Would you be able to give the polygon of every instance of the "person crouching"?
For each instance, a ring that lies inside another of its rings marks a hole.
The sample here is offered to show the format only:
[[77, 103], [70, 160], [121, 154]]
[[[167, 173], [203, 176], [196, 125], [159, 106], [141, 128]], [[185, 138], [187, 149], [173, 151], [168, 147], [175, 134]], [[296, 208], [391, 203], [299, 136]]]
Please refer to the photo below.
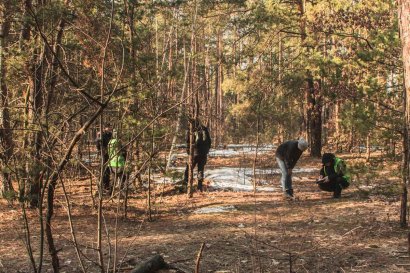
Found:
[[322, 163], [323, 165], [320, 172], [320, 176], [317, 182], [318, 185], [321, 190], [329, 192], [333, 192], [333, 198], [340, 198], [342, 190], [347, 188], [350, 184], [350, 177], [347, 171], [345, 162], [340, 158], [336, 157], [333, 153], [324, 153], [322, 157]]

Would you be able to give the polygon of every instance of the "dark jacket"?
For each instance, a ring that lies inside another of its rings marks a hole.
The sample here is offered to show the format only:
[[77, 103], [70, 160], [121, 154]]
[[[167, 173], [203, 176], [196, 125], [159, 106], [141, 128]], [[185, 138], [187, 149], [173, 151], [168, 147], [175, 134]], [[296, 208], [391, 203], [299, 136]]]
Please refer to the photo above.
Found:
[[293, 169], [295, 166], [298, 160], [303, 152], [299, 149], [298, 148], [298, 141], [292, 141], [287, 141], [283, 143], [277, 148], [276, 153], [276, 157], [277, 157], [285, 162], [286, 167], [289, 169]]
[[[328, 176], [329, 178], [329, 180], [333, 180], [339, 176], [335, 171], [333, 165], [329, 166], [327, 166], [323, 165], [320, 171], [320, 175], [323, 177]], [[340, 175], [341, 178], [344, 175]]]
[[324, 177], [327, 176], [331, 182], [337, 178], [343, 178], [345, 181], [350, 182], [350, 176], [348, 171], [347, 170], [345, 162], [341, 159], [336, 157], [331, 166], [327, 166], [323, 165], [320, 172], [320, 175]]
[[104, 131], [106, 132], [103, 132], [102, 137], [98, 137], [96, 140], [96, 146], [98, 151], [102, 150], [101, 149], [101, 147], [104, 148], [105, 152], [108, 153], [108, 145], [110, 141], [112, 138], [112, 132], [108, 131]]
[[[211, 143], [212, 143], [210, 135], [207, 127], [202, 125], [194, 132], [193, 138], [194, 156], [198, 155], [201, 156], [205, 156], [208, 154], [211, 147]], [[189, 132], [187, 132], [187, 136], [186, 140], [187, 144], [187, 152], [189, 155], [189, 149], [190, 143]]]

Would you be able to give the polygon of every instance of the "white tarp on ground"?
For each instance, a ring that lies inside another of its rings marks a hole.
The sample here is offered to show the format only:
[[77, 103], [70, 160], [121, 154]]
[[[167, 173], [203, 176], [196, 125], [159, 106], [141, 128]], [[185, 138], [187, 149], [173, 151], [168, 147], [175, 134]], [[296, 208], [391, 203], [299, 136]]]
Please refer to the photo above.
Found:
[[[209, 153], [209, 157], [233, 157], [254, 154], [256, 150], [256, 145], [244, 144], [233, 144], [229, 145], [226, 145], [225, 148], [221, 148], [211, 149]], [[275, 150], [275, 146], [273, 145], [262, 145], [258, 147], [258, 154], [263, 154], [271, 152], [273, 153]], [[179, 153], [174, 155], [177, 157], [185, 157], [188, 155], [185, 153]], [[178, 147], [182, 147], [184, 145], [178, 145]]]
[[[225, 167], [220, 167], [222, 168], [205, 169], [205, 179], [209, 181], [209, 187], [213, 189], [221, 190], [225, 189], [235, 191], [253, 191], [253, 168]], [[273, 169], [256, 169], [255, 173], [257, 177], [257, 191], [263, 191], [267, 192], [278, 191], [280, 186], [279, 182], [280, 174], [280, 170], [277, 168]], [[174, 184], [176, 181], [169, 177], [165, 177], [159, 173], [153, 173], [151, 177], [152, 181], [157, 184]], [[302, 173], [308, 173], [317, 174], [318, 170], [314, 168], [296, 168], [293, 170], [294, 176], [294, 180], [301, 179], [297, 174]], [[181, 167], [173, 168], [173, 170], [184, 172], [185, 168]], [[272, 183], [272, 177], [274, 174], [277, 178]], [[195, 177], [197, 171], [195, 169]]]
[[[240, 168], [224, 167], [222, 168], [218, 168], [205, 170], [205, 179], [210, 180], [210, 187], [217, 189], [230, 189], [234, 191], [253, 191], [253, 168]], [[277, 169], [256, 169], [255, 173], [257, 177], [257, 191], [277, 191], [279, 188], [279, 183], [274, 183], [278, 185], [274, 185], [264, 186], [273, 183], [266, 180], [270, 176], [280, 174], [280, 170], [276, 168]], [[299, 173], [308, 173], [317, 172], [317, 170], [313, 168], [295, 168], [292, 172], [296, 174]]]
[[231, 211], [236, 211], [236, 209], [234, 206], [230, 205], [226, 206], [218, 206], [206, 207], [200, 208], [195, 210], [194, 213], [199, 214], [219, 213], [223, 213]]
[[[210, 168], [205, 167], [205, 179], [209, 181], [209, 187], [216, 189], [227, 189], [235, 191], [253, 191], [253, 168], [231, 167], [225, 167], [209, 169]], [[257, 177], [257, 191], [275, 191], [279, 189], [279, 179], [280, 171], [275, 160], [273, 163], [276, 168], [266, 169], [256, 169], [255, 173]], [[246, 154], [248, 155], [255, 153], [256, 145], [246, 144], [231, 144], [224, 147], [226, 148], [211, 149], [209, 156], [212, 157], [239, 157]], [[274, 152], [276, 146], [272, 145], [262, 145], [258, 147], [258, 154]], [[303, 173], [318, 173], [319, 169], [309, 168], [295, 168], [293, 171], [294, 174]], [[155, 174], [153, 180], [157, 183], [173, 183], [172, 179], [163, 177], [162, 175]], [[173, 170], [184, 172], [185, 167], [174, 167]], [[173, 156], [175, 157], [185, 157], [188, 155], [181, 153]], [[272, 184], [272, 175], [276, 175], [277, 179]], [[295, 174], [295, 179], [299, 179], [298, 178]], [[181, 147], [183, 145], [177, 145]]]
[[[209, 155], [211, 157], [232, 157], [244, 155], [254, 154], [256, 150], [256, 146], [254, 145], [245, 145], [239, 144], [237, 145], [228, 145], [227, 144], [226, 149], [211, 149]], [[273, 145], [263, 145], [258, 147], [258, 154], [263, 154], [276, 151], [274, 150], [275, 146]]]
[[[223, 168], [218, 168], [205, 171], [205, 178], [210, 181], [210, 187], [217, 189], [229, 189], [235, 191], [253, 191], [253, 181], [252, 183], [253, 170], [249, 168], [236, 168], [227, 167]], [[257, 191], [275, 191], [275, 187], [257, 187]]]

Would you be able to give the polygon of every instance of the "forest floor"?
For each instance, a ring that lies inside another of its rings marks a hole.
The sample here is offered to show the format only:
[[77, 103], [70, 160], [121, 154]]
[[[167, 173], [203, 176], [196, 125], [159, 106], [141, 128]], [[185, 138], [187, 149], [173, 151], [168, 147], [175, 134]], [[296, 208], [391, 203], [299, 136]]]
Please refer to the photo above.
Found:
[[[342, 193], [342, 199], [333, 199], [331, 193], [321, 192], [314, 183], [317, 173], [312, 171], [320, 168], [320, 160], [303, 156], [297, 165], [294, 176], [295, 201], [284, 200], [278, 186], [279, 174], [275, 171], [263, 176], [263, 184], [274, 187], [266, 191], [240, 191], [233, 188], [213, 187], [213, 181], [206, 177], [207, 189], [204, 193], [195, 192], [192, 199], [175, 190], [175, 185], [168, 183], [157, 183], [152, 189], [152, 213], [149, 221], [145, 191], [132, 192], [129, 201], [128, 218], [124, 219], [122, 210], [116, 226], [117, 205], [115, 200], [104, 199], [104, 219], [103, 244], [104, 262], [112, 265], [116, 236], [118, 253], [117, 264], [121, 264], [120, 272], [128, 272], [137, 264], [155, 254], [161, 254], [168, 263], [186, 272], [194, 272], [199, 249], [204, 242], [200, 265], [200, 272], [236, 273], [261, 272], [410, 272], [410, 262], [407, 240], [409, 229], [399, 228], [400, 201], [398, 191], [399, 179], [386, 179], [397, 173], [398, 164], [386, 164], [377, 157], [373, 159], [372, 175], [363, 175], [362, 179]], [[66, 180], [65, 184], [71, 203], [72, 220], [79, 247], [84, 255], [83, 262], [87, 272], [100, 272], [95, 264], [97, 257], [96, 252], [97, 212], [93, 206], [88, 180]], [[26, 251], [21, 208], [17, 203], [11, 204], [1, 201], [0, 206], [0, 272], [32, 272]], [[64, 196], [60, 185], [56, 197], [57, 203], [52, 227], [59, 252], [61, 272], [82, 272], [73, 246]], [[252, 169], [253, 155], [249, 154], [223, 156], [213, 155], [209, 160], [206, 170], [224, 167], [231, 168], [245, 166]], [[32, 244], [36, 262], [39, 255], [39, 230], [37, 210], [27, 210]], [[261, 169], [277, 168], [273, 151], [260, 154], [256, 166]], [[52, 272], [45, 242], [43, 272]], [[356, 155], [342, 155], [349, 162], [365, 162]], [[184, 163], [181, 157], [176, 164], [181, 167]], [[177, 272], [171, 270], [162, 272]]]

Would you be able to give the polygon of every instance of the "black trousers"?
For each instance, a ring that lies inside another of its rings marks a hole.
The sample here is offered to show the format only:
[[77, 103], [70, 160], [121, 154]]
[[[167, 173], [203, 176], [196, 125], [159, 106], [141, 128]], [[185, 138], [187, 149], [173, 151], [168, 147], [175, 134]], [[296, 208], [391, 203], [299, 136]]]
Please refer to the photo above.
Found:
[[[202, 190], [204, 175], [204, 168], [206, 164], [207, 160], [207, 155], [195, 155], [193, 159], [193, 165], [192, 167], [194, 170], [197, 165], [198, 167], [198, 189], [201, 190]], [[184, 175], [184, 184], [187, 184], [188, 180], [188, 176], [189, 166], [187, 163]]]
[[105, 153], [103, 157], [103, 159], [104, 169], [102, 183], [103, 181], [103, 189], [106, 190], [111, 190], [110, 180], [110, 176], [111, 172], [109, 167], [108, 165], [109, 157], [108, 153]]
[[330, 192], [334, 192], [336, 195], [340, 195], [341, 191], [346, 188], [350, 185], [348, 181], [341, 177], [336, 177], [338, 178], [333, 179], [328, 182], [324, 183], [320, 183], [318, 184], [320, 189], [324, 191]]

